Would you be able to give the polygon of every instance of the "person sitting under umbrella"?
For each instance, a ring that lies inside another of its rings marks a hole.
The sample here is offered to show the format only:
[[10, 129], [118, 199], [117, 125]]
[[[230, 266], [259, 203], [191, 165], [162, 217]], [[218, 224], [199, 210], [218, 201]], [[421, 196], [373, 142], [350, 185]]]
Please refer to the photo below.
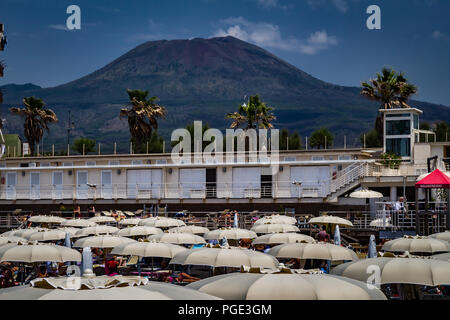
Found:
[[327, 233], [326, 228], [323, 224], [322, 226], [322, 230], [318, 233], [318, 241], [321, 242], [330, 242], [330, 235]]
[[118, 275], [118, 267], [122, 265], [123, 260], [122, 259], [118, 259], [117, 256], [113, 256], [111, 260], [105, 262], [105, 274], [109, 276], [113, 276]]

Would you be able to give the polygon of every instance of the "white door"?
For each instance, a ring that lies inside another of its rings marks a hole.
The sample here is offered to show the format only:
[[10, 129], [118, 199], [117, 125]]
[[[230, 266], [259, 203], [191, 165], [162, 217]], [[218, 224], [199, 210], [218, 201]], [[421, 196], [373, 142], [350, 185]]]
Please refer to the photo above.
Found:
[[101, 174], [101, 185], [102, 183], [101, 190], [101, 195], [103, 199], [111, 199], [112, 197], [112, 171], [110, 170], [106, 170], [108, 171], [102, 171]]
[[233, 168], [233, 175], [232, 179], [233, 183], [232, 190], [233, 194], [233, 198], [250, 198], [248, 197], [256, 198], [260, 198], [261, 174], [261, 168], [250, 167], [248, 168]]
[[151, 170], [127, 170], [127, 197], [131, 199], [140, 198], [152, 198], [151, 192], [152, 194], [151, 180], [152, 174]]
[[78, 171], [77, 174], [77, 199], [88, 199], [89, 190], [88, 181], [88, 172], [86, 171]]
[[152, 193], [151, 197], [154, 198], [161, 198], [162, 196], [163, 191], [162, 174], [162, 169], [153, 169], [151, 173]]
[[201, 168], [199, 169], [180, 169], [179, 181], [181, 189], [182, 198], [204, 198], [206, 190], [206, 168]]
[[40, 173], [38, 172], [31, 172], [30, 175], [30, 199], [34, 200], [39, 199], [40, 199]]
[[302, 167], [291, 167], [290, 170], [291, 178], [291, 182], [301, 182], [301, 186], [292, 185], [291, 190], [291, 197], [322, 197], [327, 195], [329, 188], [331, 177], [330, 172], [330, 168], [327, 166], [304, 166]]
[[52, 173], [53, 196], [53, 199], [62, 199], [63, 197], [63, 172], [61, 171], [56, 171]]
[[10, 172], [6, 174], [6, 199], [8, 200], [12, 200], [16, 199], [16, 190], [17, 176], [15, 172]]

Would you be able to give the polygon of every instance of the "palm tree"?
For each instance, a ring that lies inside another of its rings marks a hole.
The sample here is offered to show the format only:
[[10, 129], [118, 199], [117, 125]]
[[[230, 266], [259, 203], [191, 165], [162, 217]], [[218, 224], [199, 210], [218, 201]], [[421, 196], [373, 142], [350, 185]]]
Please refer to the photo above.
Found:
[[226, 117], [233, 120], [229, 128], [237, 128], [243, 126], [243, 130], [252, 129], [268, 129], [273, 128], [272, 121], [276, 120], [276, 117], [272, 113], [273, 109], [260, 100], [259, 95], [250, 96], [248, 105], [244, 103], [245, 104], [240, 105], [237, 112], [227, 114]]
[[377, 78], [373, 79], [368, 82], [362, 82], [362, 87], [361, 94], [371, 100], [377, 101], [381, 103], [381, 108], [388, 109], [398, 107], [403, 108], [407, 108], [411, 107], [407, 103], [408, 99], [413, 95], [417, 93], [417, 87], [409, 82], [402, 73], [398, 73], [394, 70], [387, 68], [383, 68], [381, 74], [377, 72]]
[[24, 135], [29, 145], [32, 156], [34, 153], [36, 143], [37, 145], [41, 141], [43, 134], [45, 128], [49, 132], [48, 124], [59, 121], [54, 111], [50, 109], [45, 108], [45, 104], [43, 100], [38, 98], [32, 97], [25, 97], [23, 101], [24, 108], [16, 107], [10, 108], [10, 112], [16, 115], [24, 117]]
[[[158, 98], [154, 96], [148, 99], [149, 91], [127, 89], [128, 97], [129, 95], [130, 104], [120, 110], [120, 118], [124, 117], [128, 118], [129, 129], [132, 139], [137, 147], [141, 149], [142, 145], [150, 139], [152, 135], [152, 131], [158, 129], [158, 124], [157, 120], [161, 117], [165, 119], [166, 111], [165, 107], [157, 105]], [[127, 106], [131, 106], [130, 110]]]
[[[381, 109], [404, 108], [410, 108], [407, 102], [412, 95], [416, 94], [418, 90], [416, 86], [408, 82], [402, 73], [397, 73], [396, 71], [389, 68], [383, 68], [381, 74], [377, 72], [377, 78], [373, 79], [368, 82], [362, 82], [362, 87], [361, 94], [371, 100], [381, 102]], [[378, 140], [383, 142], [383, 113], [377, 117], [375, 124], [375, 129], [378, 133]]]

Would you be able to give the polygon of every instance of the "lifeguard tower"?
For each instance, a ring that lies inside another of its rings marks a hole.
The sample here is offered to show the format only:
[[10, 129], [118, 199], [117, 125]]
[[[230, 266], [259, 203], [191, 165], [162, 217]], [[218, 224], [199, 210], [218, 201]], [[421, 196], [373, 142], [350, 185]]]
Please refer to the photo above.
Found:
[[414, 149], [415, 143], [420, 143], [420, 134], [424, 134], [428, 143], [428, 135], [435, 135], [433, 131], [421, 130], [419, 128], [419, 116], [423, 113], [421, 110], [414, 108], [399, 108], [395, 109], [380, 109], [379, 111], [384, 115], [383, 128], [383, 153], [393, 153], [401, 157], [404, 162], [413, 162], [414, 156]]

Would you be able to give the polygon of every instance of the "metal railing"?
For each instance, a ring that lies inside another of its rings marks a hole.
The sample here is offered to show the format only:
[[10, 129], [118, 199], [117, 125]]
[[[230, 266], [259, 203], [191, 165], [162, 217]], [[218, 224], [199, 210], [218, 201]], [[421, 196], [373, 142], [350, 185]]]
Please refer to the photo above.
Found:
[[333, 193], [355, 181], [360, 179], [362, 177], [369, 174], [369, 171], [371, 167], [368, 163], [363, 163], [359, 164], [352, 165], [343, 170], [343, 173], [335, 178], [337, 179], [331, 181], [330, 188], [330, 193]]
[[75, 200], [96, 199], [203, 199], [212, 197], [217, 198], [277, 198], [326, 197], [330, 192], [330, 181], [303, 181], [301, 186], [294, 185], [289, 181], [276, 181], [266, 187], [258, 182], [218, 183], [213, 187], [207, 183], [183, 183], [137, 184], [115, 184], [90, 186], [86, 184], [70, 185], [39, 185], [25, 186], [3, 185], [0, 191], [0, 200], [57, 200], [70, 199]]
[[[416, 217], [415, 210], [408, 210], [408, 212], [402, 212], [377, 210], [376, 212], [365, 211], [353, 212], [349, 213], [348, 211], [330, 211], [326, 213], [329, 215], [340, 216], [351, 221], [353, 225], [352, 229], [363, 230], [386, 230], [390, 231], [407, 230], [412, 231], [416, 230]], [[446, 230], [446, 221], [448, 213], [445, 209], [437, 209], [431, 213], [429, 211], [419, 210], [420, 217], [422, 226], [433, 233], [438, 232], [442, 232]], [[425, 213], [429, 213], [428, 215], [422, 215]]]
[[[396, 213], [397, 215], [394, 219], [392, 213], [388, 213], [378, 210], [374, 218], [373, 214], [367, 211], [357, 212], [352, 212], [353, 218], [349, 216], [349, 211], [339, 211], [327, 212], [328, 215], [340, 216], [349, 219], [353, 224], [351, 230], [355, 231], [362, 230], [412, 231], [416, 228], [415, 212], [411, 210], [407, 214], [403, 213]], [[180, 218], [187, 224], [201, 226], [213, 229], [234, 226], [234, 215], [220, 212], [206, 212], [195, 211], [188, 212], [186, 217]], [[446, 228], [446, 222], [447, 216], [445, 211], [440, 210], [431, 215], [421, 217], [421, 223], [430, 233], [443, 232]], [[1, 211], [0, 214], [0, 229], [4, 230], [14, 228], [25, 227], [21, 219], [30, 212], [23, 212], [17, 215], [12, 212]], [[269, 212], [243, 212], [239, 212], [238, 227], [245, 229], [250, 229], [256, 220], [255, 217], [262, 218], [262, 217], [279, 213]], [[295, 217], [297, 221], [297, 225], [301, 231], [312, 231], [314, 228], [307, 222], [315, 215], [309, 214], [294, 214], [286, 213], [286, 215]], [[51, 215], [63, 215], [69, 219], [73, 216], [73, 212], [69, 211], [54, 211], [49, 213]], [[163, 214], [174, 218], [177, 212], [170, 211], [166, 213], [161, 212], [158, 214]], [[81, 218], [84, 219], [90, 218], [88, 212], [82, 212]], [[141, 217], [149, 216], [149, 212], [144, 212]], [[117, 221], [108, 224], [117, 226]], [[385, 218], [385, 224], [382, 223], [383, 217]], [[44, 214], [37, 211], [35, 214]], [[374, 221], [379, 223], [373, 225]]]

